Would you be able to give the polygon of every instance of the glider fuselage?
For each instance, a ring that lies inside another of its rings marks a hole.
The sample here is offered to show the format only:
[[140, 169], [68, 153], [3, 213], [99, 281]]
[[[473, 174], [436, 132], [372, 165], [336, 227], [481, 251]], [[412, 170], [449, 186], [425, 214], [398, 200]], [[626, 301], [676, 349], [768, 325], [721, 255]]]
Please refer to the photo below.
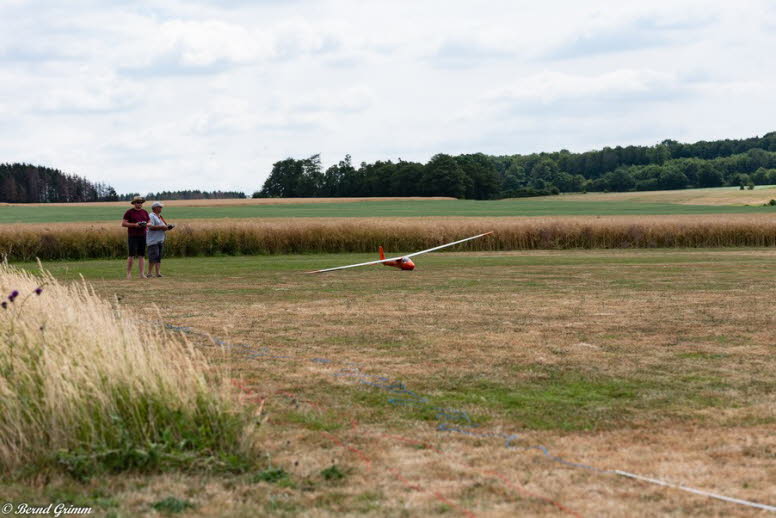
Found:
[[[395, 260], [383, 262], [382, 264], [386, 266], [394, 267], [398, 268], [402, 270], [414, 270], [415, 265], [411, 259], [407, 257], [402, 257]], [[382, 245], [378, 248], [380, 260], [385, 260], [385, 256], [384, 251]]]
[[395, 261], [390, 261], [382, 263], [386, 266], [394, 267], [398, 268], [402, 270], [414, 270], [415, 266], [411, 259], [407, 258], [402, 258]]

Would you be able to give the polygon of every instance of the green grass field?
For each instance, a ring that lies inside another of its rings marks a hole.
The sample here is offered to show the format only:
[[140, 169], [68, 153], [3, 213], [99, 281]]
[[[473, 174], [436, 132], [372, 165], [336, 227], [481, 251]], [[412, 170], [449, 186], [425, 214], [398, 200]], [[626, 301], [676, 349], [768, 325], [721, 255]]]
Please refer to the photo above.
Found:
[[[123, 280], [124, 260], [62, 261], [45, 265], [60, 279], [91, 282], [98, 293], [144, 315], [149, 322], [161, 321], [207, 333], [241, 346], [223, 351], [201, 336], [190, 336], [215, 361], [229, 366], [233, 376], [262, 396], [265, 419], [261, 432], [268, 461], [263, 471], [238, 475], [204, 473], [112, 476], [85, 484], [59, 477], [45, 486], [10, 484], [9, 496], [38, 500], [66, 494], [117, 516], [133, 516], [171, 505], [185, 506], [189, 516], [459, 516], [558, 515], [557, 502], [578, 515], [645, 516], [749, 516], [749, 509], [692, 494], [559, 465], [534, 450], [504, 449], [502, 434], [519, 433], [518, 448], [546, 445], [555, 456], [605, 469], [619, 469], [768, 504], [776, 452], [773, 343], [774, 250], [743, 249], [490, 252], [433, 254], [420, 258], [413, 273], [378, 266], [309, 276], [305, 271], [372, 259], [369, 254], [339, 254], [165, 259], [163, 279]], [[359, 376], [382, 376], [418, 396], [410, 404], [395, 404], [392, 393], [361, 383]], [[441, 422], [460, 427], [469, 434], [437, 431]]]
[[[634, 202], [625, 200], [603, 201], [585, 201], [543, 198], [539, 199], [518, 199], [491, 201], [460, 200], [382, 201], [272, 205], [243, 205], [194, 207], [172, 206], [165, 209], [165, 216], [170, 219], [270, 218], [367, 217], [396, 217], [461, 216], [468, 217], [611, 215], [722, 214], [774, 213], [775, 207], [728, 205], [692, 205], [673, 203]], [[91, 206], [26, 206], [20, 205], [0, 207], [0, 224], [19, 223], [74, 222], [119, 221], [124, 211], [123, 207], [95, 205]]]
[[[410, 279], [427, 268], [440, 269], [455, 269], [463, 258], [478, 267], [582, 266], [615, 265], [651, 265], [725, 263], [733, 265], [737, 263], [767, 266], [773, 262], [772, 252], [764, 250], [762, 254], [748, 254], [745, 248], [740, 255], [726, 249], [687, 249], [662, 252], [646, 251], [635, 253], [631, 251], [606, 251], [581, 253], [543, 252], [510, 253], [498, 252], [483, 252], [463, 254], [453, 252], [432, 254], [417, 258], [418, 271], [403, 274]], [[244, 276], [248, 279], [270, 272], [302, 273], [317, 269], [372, 260], [376, 254], [313, 254], [307, 255], [246, 256], [228, 257], [174, 258], [164, 260], [165, 268], [177, 276], [188, 280], [213, 282], [220, 277], [237, 278]], [[61, 261], [44, 262], [43, 266], [58, 278], [66, 280], [76, 280], [82, 277], [88, 281], [118, 281], [123, 279], [122, 270], [126, 260], [103, 260]], [[360, 271], [392, 273], [394, 269], [377, 265], [342, 273], [350, 278], [358, 276]], [[33, 262], [13, 262], [14, 265], [30, 270], [35, 270], [39, 267]], [[321, 278], [328, 279], [337, 274], [331, 273]], [[150, 288], [154, 288], [154, 284], [145, 284]]]

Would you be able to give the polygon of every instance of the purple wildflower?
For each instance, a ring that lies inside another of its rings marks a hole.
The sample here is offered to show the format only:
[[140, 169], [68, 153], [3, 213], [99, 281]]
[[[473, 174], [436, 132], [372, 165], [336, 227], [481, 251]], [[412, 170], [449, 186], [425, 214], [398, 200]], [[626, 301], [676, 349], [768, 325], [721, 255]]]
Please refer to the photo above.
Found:
[[43, 287], [39, 287], [35, 289], [34, 292], [36, 295], [40, 295], [42, 293], [43, 289]]
[[4, 309], [8, 308], [7, 307], [7, 303], [6, 301], [2, 301], [2, 303], [0, 303], [0, 306]]
[[14, 300], [18, 297], [19, 293], [19, 291], [14, 289], [8, 297], [8, 299], [10, 302], [14, 302]]

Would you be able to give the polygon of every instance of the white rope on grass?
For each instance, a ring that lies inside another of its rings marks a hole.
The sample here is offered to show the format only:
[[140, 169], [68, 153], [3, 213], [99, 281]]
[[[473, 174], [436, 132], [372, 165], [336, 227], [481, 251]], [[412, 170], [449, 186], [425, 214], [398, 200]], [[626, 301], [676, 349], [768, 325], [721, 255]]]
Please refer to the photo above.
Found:
[[767, 511], [776, 512], [776, 506], [768, 505], [730, 497], [693, 488], [682, 485], [643, 476], [619, 470], [611, 470], [616, 474], [630, 478], [647, 482], [658, 485], [672, 488], [733, 503], [739, 504], [762, 509]]

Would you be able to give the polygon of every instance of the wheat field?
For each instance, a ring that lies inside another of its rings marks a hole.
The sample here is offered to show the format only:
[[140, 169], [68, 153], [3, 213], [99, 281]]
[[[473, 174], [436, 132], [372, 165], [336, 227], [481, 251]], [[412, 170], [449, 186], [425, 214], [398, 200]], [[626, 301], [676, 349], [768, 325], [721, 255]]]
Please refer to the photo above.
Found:
[[[461, 245], [458, 250], [498, 251], [552, 249], [776, 247], [776, 215], [729, 214], [722, 215], [524, 217], [502, 218], [445, 217], [423, 218], [325, 218], [194, 220], [182, 220], [176, 229], [168, 233], [165, 250], [168, 257], [309, 253], [371, 252], [382, 246], [393, 253], [409, 253], [484, 232], [494, 231], [494, 236]], [[107, 258], [126, 257], [126, 231], [117, 224], [39, 223], [0, 225], [0, 254], [14, 261]]]

